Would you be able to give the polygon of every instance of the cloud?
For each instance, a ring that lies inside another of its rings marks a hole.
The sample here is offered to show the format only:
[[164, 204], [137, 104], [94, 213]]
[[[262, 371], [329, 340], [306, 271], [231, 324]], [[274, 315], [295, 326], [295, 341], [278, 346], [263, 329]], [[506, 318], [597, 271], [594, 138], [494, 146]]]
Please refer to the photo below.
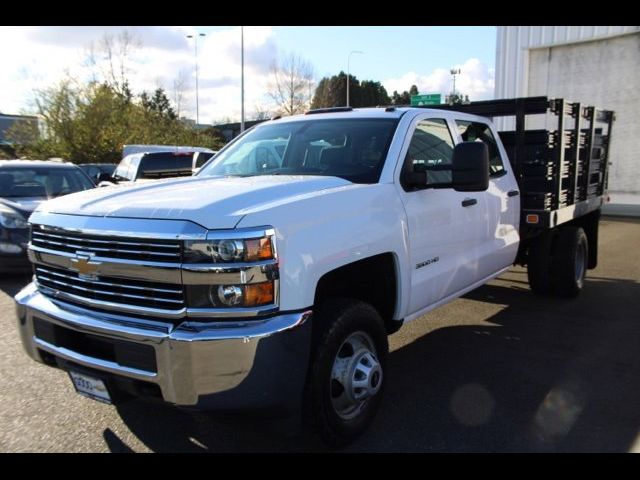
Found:
[[[0, 27], [0, 47], [4, 65], [8, 66], [0, 77], [0, 111], [7, 113], [33, 113], [34, 90], [49, 87], [66, 76], [82, 81], [90, 80], [97, 72], [86, 63], [89, 43], [96, 43], [106, 34], [116, 36], [126, 29], [141, 40], [142, 47], [132, 53], [128, 74], [130, 85], [134, 93], [154, 90], [161, 85], [174, 100], [174, 81], [182, 77], [183, 89], [180, 115], [195, 119], [196, 113], [194, 40], [185, 37], [201, 32], [206, 33], [206, 37], [197, 37], [200, 123], [209, 123], [228, 118], [239, 120], [241, 106], [240, 27], [200, 27], [200, 31], [188, 26], [167, 27], [163, 26], [128, 27], [102, 26], [98, 27]], [[276, 58], [283, 52], [277, 42], [272, 28], [267, 26], [244, 27], [245, 72], [245, 112], [252, 112], [259, 106], [261, 110], [272, 105], [267, 96], [270, 79], [270, 68]], [[451, 89], [451, 76], [448, 68], [438, 68], [430, 72], [413, 71], [382, 82], [388, 92], [408, 90], [415, 83], [421, 93], [439, 92], [447, 95]], [[457, 66], [463, 71], [456, 83], [457, 90], [475, 100], [492, 98], [494, 88], [494, 71], [474, 57]], [[106, 59], [96, 58], [104, 65]]]
[[140, 39], [145, 47], [157, 48], [165, 50], [185, 49], [188, 44], [185, 35], [189, 27], [129, 26], [44, 26], [42, 27], [25, 27], [27, 39], [40, 44], [67, 47], [81, 47], [91, 42], [99, 40], [105, 35], [116, 36], [126, 30], [130, 32]]
[[220, 87], [230, 86], [234, 86], [237, 82], [237, 78], [232, 76], [223, 76], [225, 77], [211, 78], [199, 79], [199, 87], [202, 89], [212, 88], [213, 89]]
[[[474, 57], [461, 64], [454, 67], [461, 70], [461, 74], [456, 76], [456, 91], [469, 97], [471, 101], [490, 99], [494, 97], [495, 70]], [[441, 93], [443, 97], [452, 91], [452, 76], [449, 69], [438, 68], [426, 75], [421, 75], [414, 72], [409, 72], [399, 77], [386, 80], [382, 82], [390, 95], [394, 90], [400, 93], [409, 89], [412, 85], [416, 85], [420, 93]]]
[[[0, 77], [0, 111], [8, 113], [33, 112], [34, 91], [51, 86], [68, 75], [83, 82], [100, 75], [99, 70], [107, 64], [107, 60], [97, 55], [98, 68], [91, 69], [87, 61], [89, 44], [98, 44], [105, 34], [116, 36], [126, 30], [141, 40], [142, 47], [133, 52], [127, 74], [134, 94], [144, 90], [151, 91], [161, 85], [173, 99], [174, 80], [182, 75], [184, 79], [182, 109], [181, 114], [192, 118], [196, 117], [195, 92], [195, 62], [194, 39], [187, 39], [186, 35], [199, 33], [192, 27], [120, 27], [106, 26], [94, 27], [80, 26], [76, 27], [3, 27], [0, 31], [0, 42], [2, 46], [3, 64], [13, 66]], [[199, 93], [200, 121], [206, 123], [222, 117], [240, 118], [240, 27], [216, 29], [202, 29], [206, 37], [198, 37]], [[270, 27], [244, 27], [245, 73], [245, 108], [264, 103], [264, 97], [267, 87], [270, 67], [279, 52]]]

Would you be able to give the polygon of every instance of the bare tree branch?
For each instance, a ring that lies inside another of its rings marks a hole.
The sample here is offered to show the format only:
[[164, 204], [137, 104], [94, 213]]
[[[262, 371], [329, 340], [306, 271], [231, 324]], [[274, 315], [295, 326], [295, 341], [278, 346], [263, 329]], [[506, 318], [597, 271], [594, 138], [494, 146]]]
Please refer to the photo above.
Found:
[[173, 82], [172, 96], [175, 107], [176, 114], [179, 118], [185, 103], [185, 98], [187, 89], [188, 79], [188, 72], [185, 70], [180, 70], [177, 75]]
[[99, 65], [101, 72], [101, 76], [104, 82], [113, 87], [115, 91], [121, 94], [127, 94], [128, 86], [128, 75], [131, 71], [130, 64], [131, 57], [136, 50], [142, 47], [142, 41], [134, 34], [126, 30], [116, 36], [109, 34], [105, 34], [95, 47], [92, 43], [89, 47], [88, 62], [95, 70]]
[[268, 95], [276, 104], [281, 114], [288, 115], [292, 115], [304, 112], [309, 106], [312, 97], [313, 75], [313, 67], [309, 62], [294, 54], [290, 54], [282, 57], [280, 61], [274, 62], [271, 68], [271, 80]]
[[267, 120], [271, 118], [271, 109], [264, 105], [259, 104], [255, 104], [254, 107], [252, 117], [255, 120]]

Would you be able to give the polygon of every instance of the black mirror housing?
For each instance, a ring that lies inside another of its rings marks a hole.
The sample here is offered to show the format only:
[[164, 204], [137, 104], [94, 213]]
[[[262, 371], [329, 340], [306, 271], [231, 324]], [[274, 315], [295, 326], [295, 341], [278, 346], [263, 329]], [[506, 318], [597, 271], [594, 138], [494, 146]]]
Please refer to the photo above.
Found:
[[463, 142], [455, 146], [452, 159], [452, 186], [456, 191], [465, 192], [472, 192], [487, 191], [489, 182], [489, 166], [488, 149], [487, 145], [482, 142]]
[[96, 176], [96, 184], [104, 181], [108, 181], [113, 182], [112, 176], [105, 172], [102, 172]]

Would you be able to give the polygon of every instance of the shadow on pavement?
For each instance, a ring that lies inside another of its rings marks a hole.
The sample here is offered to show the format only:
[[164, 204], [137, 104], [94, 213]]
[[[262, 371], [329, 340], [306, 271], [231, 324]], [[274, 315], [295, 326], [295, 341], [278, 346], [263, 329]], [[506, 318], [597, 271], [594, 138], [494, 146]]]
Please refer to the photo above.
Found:
[[15, 274], [3, 273], [0, 276], [0, 291], [3, 291], [7, 296], [12, 297], [16, 294], [23, 288], [31, 281], [32, 273], [19, 274]]
[[[468, 300], [504, 304], [506, 308], [487, 320], [487, 325], [443, 327], [421, 337], [390, 355], [387, 388], [382, 408], [371, 429], [348, 450], [357, 451], [628, 451], [638, 434], [640, 425], [640, 355], [640, 284], [636, 282], [588, 279], [581, 299], [565, 300], [538, 297], [525, 288], [487, 285], [465, 295]], [[117, 407], [120, 415], [134, 434], [152, 450], [168, 452], [269, 451], [300, 451], [323, 450], [317, 440], [304, 437], [291, 439], [275, 433], [264, 421], [237, 415], [186, 412], [166, 406], [134, 401]]]

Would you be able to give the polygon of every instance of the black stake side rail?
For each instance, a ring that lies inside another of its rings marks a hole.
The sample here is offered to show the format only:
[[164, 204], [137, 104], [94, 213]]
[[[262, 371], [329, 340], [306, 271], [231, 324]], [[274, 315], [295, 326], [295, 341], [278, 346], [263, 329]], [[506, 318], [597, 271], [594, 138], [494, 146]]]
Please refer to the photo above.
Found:
[[[589, 213], [602, 206], [608, 182], [609, 149], [614, 112], [560, 99], [550, 99], [544, 96], [472, 102], [468, 104], [424, 106], [416, 108], [430, 108], [456, 111], [488, 117], [515, 117], [515, 131], [499, 132], [506, 149], [521, 191], [522, 207], [521, 232], [524, 237], [536, 236], [542, 229], [551, 228]], [[557, 128], [553, 130], [526, 130], [526, 115], [554, 114], [557, 119]], [[573, 118], [573, 128], [567, 129], [567, 118]], [[601, 128], [606, 126], [606, 134]]]

